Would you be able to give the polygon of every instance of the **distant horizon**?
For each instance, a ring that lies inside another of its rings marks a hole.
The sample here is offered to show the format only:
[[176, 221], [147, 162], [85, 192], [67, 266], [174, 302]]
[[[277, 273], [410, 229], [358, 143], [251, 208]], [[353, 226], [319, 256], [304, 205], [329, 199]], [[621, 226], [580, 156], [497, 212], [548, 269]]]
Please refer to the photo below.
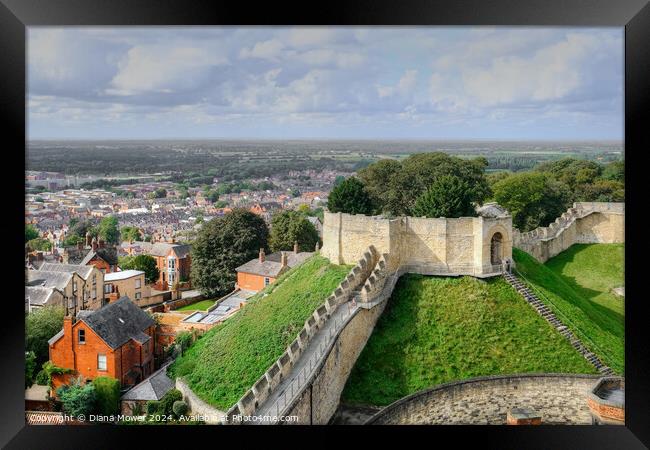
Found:
[[187, 141], [194, 142], [217, 141], [244, 141], [253, 142], [258, 141], [291, 142], [327, 141], [350, 142], [398, 142], [402, 141], [411, 142], [453, 142], [462, 143], [479, 142], [492, 143], [507, 142], [516, 143], [520, 142], [524, 143], [609, 143], [624, 144], [624, 139], [541, 139], [537, 138], [525, 139], [511, 139], [505, 138], [501, 139], [479, 138], [456, 139], [434, 138], [332, 138], [328, 137], [294, 138], [254, 137], [255, 138], [233, 137], [197, 138], [183, 137], [161, 138], [51, 138], [46, 137], [28, 139], [27, 142], [125, 142], [152, 141]]

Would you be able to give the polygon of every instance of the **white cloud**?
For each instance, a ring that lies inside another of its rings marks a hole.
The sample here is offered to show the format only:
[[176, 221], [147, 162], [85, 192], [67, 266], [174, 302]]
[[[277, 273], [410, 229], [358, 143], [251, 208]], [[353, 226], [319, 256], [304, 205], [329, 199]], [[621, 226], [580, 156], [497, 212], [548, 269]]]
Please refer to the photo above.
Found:
[[417, 85], [418, 70], [410, 69], [405, 71], [405, 72], [399, 80], [396, 85], [391, 86], [377, 85], [377, 91], [380, 98], [390, 97], [395, 95], [406, 96], [412, 93], [415, 89]]
[[215, 66], [226, 64], [227, 58], [205, 48], [184, 46], [174, 47], [163, 45], [143, 45], [132, 47], [118, 65], [119, 71], [111, 81], [110, 86], [106, 93], [112, 95], [131, 95], [148, 92], [169, 93], [193, 88], [206, 80], [209, 70]]
[[238, 56], [243, 59], [252, 58], [256, 58], [265, 59], [273, 61], [277, 61], [282, 53], [285, 46], [279, 39], [270, 39], [262, 42], [258, 42], [253, 46], [249, 48], [243, 47]]

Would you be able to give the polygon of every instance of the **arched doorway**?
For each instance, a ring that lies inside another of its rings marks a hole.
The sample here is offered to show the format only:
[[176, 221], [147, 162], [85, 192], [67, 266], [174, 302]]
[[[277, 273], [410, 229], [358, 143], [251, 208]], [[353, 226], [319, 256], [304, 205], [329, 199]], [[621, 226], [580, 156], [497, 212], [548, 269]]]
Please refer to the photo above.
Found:
[[503, 256], [503, 235], [499, 232], [497, 232], [492, 236], [491, 241], [490, 251], [491, 257], [491, 264], [496, 265], [501, 264]]

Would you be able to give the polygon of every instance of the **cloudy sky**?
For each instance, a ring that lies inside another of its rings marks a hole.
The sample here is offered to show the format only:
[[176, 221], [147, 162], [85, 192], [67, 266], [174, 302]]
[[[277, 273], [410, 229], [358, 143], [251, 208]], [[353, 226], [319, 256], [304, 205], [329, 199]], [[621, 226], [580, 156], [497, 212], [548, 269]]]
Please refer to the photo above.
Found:
[[623, 28], [385, 27], [271, 27], [57, 28], [29, 27], [28, 34], [28, 135], [30, 139], [63, 138], [95, 139], [162, 138], [269, 138], [558, 139], [623, 139]]

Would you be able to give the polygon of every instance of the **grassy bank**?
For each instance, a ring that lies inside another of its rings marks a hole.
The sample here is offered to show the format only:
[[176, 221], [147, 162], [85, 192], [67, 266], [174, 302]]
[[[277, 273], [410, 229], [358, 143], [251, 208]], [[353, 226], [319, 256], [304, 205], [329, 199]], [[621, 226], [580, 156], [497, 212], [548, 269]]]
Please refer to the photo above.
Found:
[[214, 299], [210, 300], [204, 300], [178, 308], [177, 307], [176, 311], [205, 311], [215, 303]]
[[447, 382], [479, 376], [506, 373], [541, 372], [596, 373], [595, 369], [572, 348], [570, 344], [543, 319], [501, 278], [482, 281], [470, 277], [448, 278], [405, 275], [399, 281], [391, 298], [373, 333], [356, 364], [343, 393], [343, 402], [350, 404], [386, 405], [404, 396], [425, 388]]
[[611, 293], [610, 289], [624, 285], [623, 256], [623, 244], [577, 244], [542, 265], [525, 252], [513, 248], [513, 255], [517, 265], [517, 269], [526, 279], [536, 292], [541, 292], [540, 298], [568, 325], [581, 340], [608, 365], [618, 373], [624, 373], [624, 300]]
[[297, 334], [317, 306], [321, 305], [348, 273], [350, 266], [331, 265], [325, 257], [315, 256], [280, 277], [275, 283], [253, 297], [238, 314], [209, 331], [191, 346], [189, 350], [172, 365], [172, 374], [185, 378], [194, 392], [205, 401], [224, 411], [233, 405], [254, 383], [284, 351]]

